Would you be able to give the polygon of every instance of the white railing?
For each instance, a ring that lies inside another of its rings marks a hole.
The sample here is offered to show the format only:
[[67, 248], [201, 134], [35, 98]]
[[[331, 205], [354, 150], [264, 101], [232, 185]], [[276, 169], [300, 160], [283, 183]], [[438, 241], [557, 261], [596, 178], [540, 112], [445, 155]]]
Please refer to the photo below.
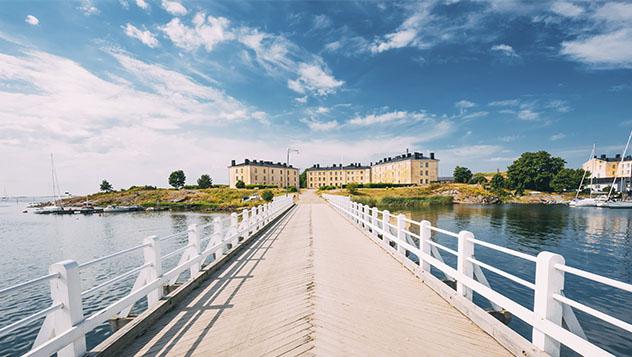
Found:
[[[83, 355], [86, 351], [86, 334], [114, 316], [127, 317], [134, 305], [140, 300], [147, 296], [148, 309], [154, 307], [164, 295], [164, 285], [174, 284], [185, 271], [189, 272], [188, 280], [195, 278], [209, 257], [224, 253], [259, 231], [293, 205], [293, 196], [276, 197], [272, 202], [231, 214], [227, 226], [220, 217], [216, 217], [211, 224], [189, 226], [187, 231], [163, 237], [149, 236], [139, 245], [80, 264], [72, 260], [67, 260], [50, 265], [50, 274], [11, 286], [0, 290], [0, 297], [7, 293], [45, 281], [49, 281], [52, 304], [48, 307], [8, 325], [0, 328], [0, 337], [40, 320], [44, 320], [31, 350], [25, 356], [49, 356], [56, 353], [60, 357]], [[126, 271], [83, 291], [81, 287], [81, 272], [86, 268], [122, 255], [142, 250], [144, 260], [143, 264], [130, 270]], [[98, 291], [106, 293], [105, 288], [136, 276], [135, 282], [129, 293], [110, 305], [88, 316], [84, 315], [82, 298]], [[162, 253], [161, 246], [164, 241], [183, 236], [188, 236], [188, 244], [166, 254]], [[180, 255], [179, 261], [174, 268], [163, 272], [163, 263], [168, 259]], [[212, 227], [211, 234], [203, 237], [202, 230]]]
[[[575, 309], [632, 333], [632, 324], [571, 299], [563, 294], [566, 273], [628, 292], [632, 292], [632, 285], [572, 267], [566, 265], [562, 255], [544, 251], [534, 256], [476, 239], [473, 233], [466, 231], [455, 233], [432, 226], [428, 220], [416, 221], [410, 220], [402, 214], [395, 216], [388, 211], [353, 202], [348, 197], [323, 194], [328, 203], [348, 220], [385, 242], [385, 246], [394, 246], [394, 253], [407, 260], [407, 251], [418, 257], [419, 269], [429, 273], [432, 266], [450, 279], [455, 280], [457, 294], [471, 301], [474, 292], [488, 300], [494, 307], [504, 309], [532, 327], [532, 338], [531, 343], [541, 350], [553, 356], [559, 356], [561, 344], [582, 355], [589, 356], [608, 356], [612, 355], [587, 339], [573, 311]], [[475, 253], [475, 246], [480, 246], [524, 260], [535, 263], [535, 274], [533, 283], [477, 259]], [[490, 286], [483, 273], [483, 269], [494, 273], [534, 291], [533, 309], [528, 308], [512, 300]], [[458, 250], [453, 250], [432, 239], [433, 233], [438, 233], [456, 239]], [[439, 250], [455, 256], [457, 263], [455, 269], [445, 263], [441, 257]], [[419, 235], [406, 228], [406, 224], [419, 226]], [[562, 322], [569, 328], [564, 328]]]

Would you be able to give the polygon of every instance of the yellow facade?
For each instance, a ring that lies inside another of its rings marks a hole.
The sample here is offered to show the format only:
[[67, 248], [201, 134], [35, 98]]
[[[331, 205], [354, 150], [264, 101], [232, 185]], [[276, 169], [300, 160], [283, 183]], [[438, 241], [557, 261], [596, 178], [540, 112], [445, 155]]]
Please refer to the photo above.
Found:
[[420, 153], [407, 153], [395, 157], [385, 158], [379, 161], [371, 166], [371, 174], [372, 182], [377, 183], [410, 184], [427, 184], [438, 181], [438, 160], [434, 158], [433, 152], [430, 157], [425, 157]]
[[622, 163], [620, 157], [608, 158], [603, 156], [599, 158], [596, 157], [589, 160], [582, 165], [582, 169], [591, 172], [592, 178], [614, 178], [615, 176], [619, 178], [628, 178], [632, 176], [632, 158], [627, 157]]
[[235, 188], [238, 181], [242, 181], [247, 185], [271, 185], [279, 187], [294, 187], [299, 188], [299, 170], [291, 166], [287, 166], [281, 163], [274, 163], [270, 161], [252, 160], [245, 159], [244, 163], [236, 164], [234, 159], [229, 167], [229, 184], [231, 188]]
[[318, 165], [314, 165], [313, 167], [306, 169], [306, 182], [307, 188], [318, 188], [322, 186], [335, 186], [339, 187], [351, 183], [371, 183], [371, 171], [370, 167], [357, 164], [351, 164], [347, 166], [337, 165], [330, 167], [321, 167]]

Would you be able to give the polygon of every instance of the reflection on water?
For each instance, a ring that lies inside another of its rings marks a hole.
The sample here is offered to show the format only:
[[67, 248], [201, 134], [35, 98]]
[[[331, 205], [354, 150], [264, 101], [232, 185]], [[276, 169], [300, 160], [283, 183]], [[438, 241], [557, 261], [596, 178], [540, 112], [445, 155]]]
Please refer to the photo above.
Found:
[[[428, 220], [434, 225], [451, 231], [468, 230], [473, 232], [477, 238], [533, 255], [545, 250], [563, 255], [568, 265], [626, 282], [632, 284], [632, 210], [618, 210], [595, 208], [570, 208], [565, 206], [527, 205], [504, 205], [484, 206], [455, 205], [451, 206], [431, 206], [411, 211], [395, 212], [403, 213], [412, 220]], [[632, 323], [632, 294], [624, 292], [566, 274], [565, 294], [573, 299]], [[580, 312], [576, 313], [589, 339], [600, 346], [617, 355], [632, 355], [632, 340], [629, 333]], [[491, 264], [526, 280], [534, 282], [535, 264], [478, 246], [476, 250], [477, 259]], [[491, 272], [484, 272], [492, 286], [517, 302], [529, 308], [533, 306], [533, 292]], [[524, 336], [530, 338], [531, 328], [514, 317], [509, 325]], [[455, 238], [433, 233], [433, 239], [453, 249], [457, 246]], [[442, 256], [449, 265], [456, 267], [456, 260], [443, 251]], [[482, 297], [475, 297], [477, 304], [486, 305]], [[418, 233], [418, 228], [413, 224], [413, 233]]]
[[[0, 241], [2, 245], [0, 252], [0, 287], [5, 287], [28, 279], [47, 274], [49, 264], [65, 259], [74, 259], [80, 263], [124, 249], [141, 243], [144, 238], [150, 235], [164, 236], [172, 233], [186, 231], [187, 225], [210, 223], [218, 214], [176, 213], [166, 212], [141, 212], [84, 216], [80, 215], [39, 215], [21, 213], [26, 203], [0, 204]], [[4, 326], [50, 305], [49, 290], [45, 282], [41, 284], [7, 294], [0, 298], [0, 326]], [[84, 290], [123, 272], [142, 264], [142, 252], [137, 251], [82, 269], [82, 286]], [[20, 355], [29, 350], [41, 322], [20, 329], [8, 336], [0, 337], [0, 356]], [[96, 292], [84, 298], [84, 313], [90, 314], [112, 303], [130, 290], [134, 277], [108, 288], [108, 293]], [[105, 323], [87, 336], [88, 348], [93, 347], [110, 334], [109, 328]], [[185, 236], [163, 242], [162, 250], [165, 254], [183, 245], [186, 240]], [[164, 268], [173, 267], [177, 262], [177, 256], [165, 263]], [[141, 303], [137, 308], [143, 308]]]

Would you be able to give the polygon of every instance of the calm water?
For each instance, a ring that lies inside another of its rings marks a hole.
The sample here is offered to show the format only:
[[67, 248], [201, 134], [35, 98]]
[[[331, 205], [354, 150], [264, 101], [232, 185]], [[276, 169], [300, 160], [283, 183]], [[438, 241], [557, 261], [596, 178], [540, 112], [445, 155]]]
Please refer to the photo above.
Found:
[[[564, 206], [526, 205], [506, 205], [484, 206], [452, 205], [432, 207], [402, 212], [414, 220], [428, 219], [435, 226], [453, 231], [466, 230], [472, 231], [478, 239], [490, 242], [534, 255], [544, 250], [562, 254], [569, 265], [632, 284], [632, 210], [614, 210], [595, 208], [571, 208]], [[632, 294], [566, 274], [565, 294], [570, 298], [626, 321], [632, 324]], [[629, 333], [576, 310], [577, 315], [590, 341], [617, 355], [632, 355], [632, 338]], [[529, 281], [534, 282], [535, 264], [478, 246], [475, 252], [478, 259]], [[533, 291], [490, 272], [484, 271], [493, 288], [530, 309], [533, 305]], [[509, 325], [523, 336], [531, 338], [531, 327], [514, 317]], [[456, 250], [456, 238], [436, 234], [432, 236], [442, 244]], [[456, 267], [456, 260], [443, 251], [442, 256], [450, 266]], [[480, 296], [475, 298], [478, 305], [489, 306]]]
[[[632, 210], [612, 210], [592, 208], [570, 208], [562, 206], [533, 206], [519, 205], [477, 206], [456, 205], [431, 207], [403, 213], [416, 220], [427, 219], [437, 226], [455, 231], [465, 229], [474, 232], [477, 238], [534, 255], [543, 250], [561, 253], [566, 259], [567, 264], [627, 282], [632, 284]], [[0, 202], [0, 287], [5, 287], [24, 280], [46, 274], [50, 263], [69, 258], [82, 262], [138, 244], [150, 234], [164, 235], [185, 230], [188, 224], [210, 222], [214, 216], [190, 213], [146, 212], [85, 216], [51, 216], [20, 213], [26, 204]], [[621, 293], [613, 289], [581, 279], [567, 276], [566, 293], [569, 297], [632, 323], [632, 294]], [[4, 296], [0, 300], [0, 327], [11, 322], [50, 305], [46, 282]], [[617, 355], [632, 355], [632, 339], [622, 331], [579, 312], [578, 316], [590, 340]], [[82, 273], [84, 289], [140, 264], [142, 260], [141, 253], [136, 252], [95, 266]], [[515, 259], [482, 247], [476, 247], [477, 258], [532, 282], [535, 268], [533, 263]], [[36, 323], [9, 337], [0, 338], [0, 356], [21, 354], [29, 349], [40, 324]], [[485, 272], [492, 286], [523, 305], [532, 308], [532, 292], [490, 272]], [[106, 296], [86, 296], [84, 303], [86, 312], [90, 313], [109, 304], [127, 292], [134, 280], [130, 280], [113, 287]], [[109, 335], [109, 327], [105, 324], [88, 336], [88, 348], [92, 347]], [[526, 337], [530, 337], [531, 329], [515, 317], [509, 325]], [[185, 237], [171, 240], [164, 249], [165, 253], [185, 244]], [[456, 242], [453, 238], [436, 235], [437, 240], [456, 250]], [[444, 252], [443, 256], [448, 264], [455, 266], [455, 261]], [[485, 307], [485, 302], [478, 297], [477, 302]]]
[[[154, 235], [162, 236], [182, 231], [190, 224], [211, 222], [217, 214], [206, 214], [162, 212], [140, 212], [84, 216], [80, 215], [37, 215], [30, 213], [21, 213], [28, 203], [0, 201], [0, 287], [5, 287], [46, 274], [51, 263], [66, 259], [74, 259], [80, 263], [140, 244], [145, 236]], [[48, 284], [44, 282], [0, 297], [0, 326], [4, 326], [50, 305]], [[82, 284], [84, 290], [127, 270], [142, 264], [142, 252], [138, 251], [97, 264], [82, 271]], [[29, 350], [42, 321], [0, 338], [0, 356], [20, 355]], [[84, 298], [84, 313], [89, 314], [112, 303], [129, 291], [134, 281], [133, 277], [117, 285], [109, 285], [107, 295], [101, 291]], [[93, 347], [110, 334], [109, 325], [102, 325], [87, 337], [88, 348]], [[164, 254], [186, 244], [186, 236], [166, 241], [162, 249]], [[177, 257], [165, 263], [165, 269], [175, 266]]]

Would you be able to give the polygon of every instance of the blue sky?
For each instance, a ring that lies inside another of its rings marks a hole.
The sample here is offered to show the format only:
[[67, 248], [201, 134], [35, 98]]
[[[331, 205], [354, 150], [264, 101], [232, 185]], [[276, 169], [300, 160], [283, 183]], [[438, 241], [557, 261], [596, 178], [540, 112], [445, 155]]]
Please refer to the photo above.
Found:
[[54, 153], [62, 189], [76, 193], [95, 191], [100, 180], [107, 177], [117, 188], [138, 184], [166, 185], [166, 178], [172, 169], [184, 169], [191, 183], [202, 173], [208, 173], [218, 182], [227, 182], [227, 164], [233, 159], [255, 158], [284, 162], [288, 145], [301, 150], [291, 160], [301, 168], [316, 163], [367, 162], [408, 150], [435, 152], [441, 161], [440, 175], [449, 175], [456, 164], [478, 171], [502, 170], [523, 151], [548, 150], [577, 167], [590, 153], [591, 145], [596, 142], [599, 152], [613, 154], [621, 150], [632, 125], [632, 2], [479, 0], [473, 1], [373, 2], [226, 1], [112, 0], [108, 1], [5, 1], [0, 4], [0, 166], [0, 184], [13, 194], [33, 194], [49, 192], [49, 153]]

